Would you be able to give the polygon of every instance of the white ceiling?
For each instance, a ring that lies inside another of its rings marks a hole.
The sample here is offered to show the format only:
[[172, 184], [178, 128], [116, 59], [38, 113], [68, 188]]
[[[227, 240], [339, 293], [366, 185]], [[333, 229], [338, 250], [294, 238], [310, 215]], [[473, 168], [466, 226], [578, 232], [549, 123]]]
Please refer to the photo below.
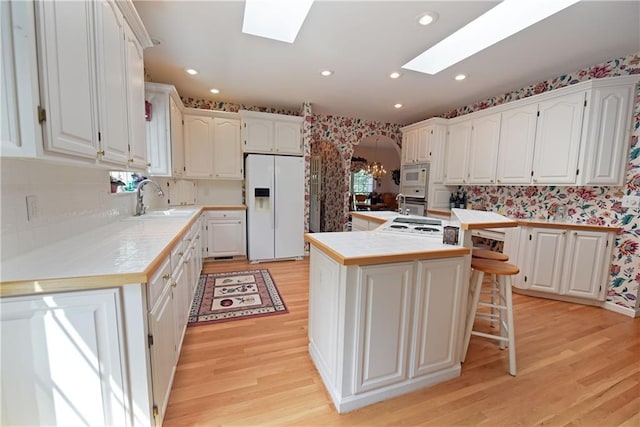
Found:
[[[195, 1], [155, 0], [134, 2], [150, 35], [162, 43], [145, 51], [145, 66], [153, 81], [174, 84], [182, 96], [298, 111], [303, 101], [311, 102], [313, 113], [350, 117], [402, 124], [413, 123], [462, 106], [605, 61], [640, 51], [640, 1], [583, 1], [433, 76], [400, 69], [403, 64], [498, 3], [494, 1], [315, 1], [295, 42], [290, 44], [241, 33], [244, 1]], [[424, 11], [436, 11], [440, 16], [436, 23], [426, 27], [419, 26], [415, 19]], [[319, 71], [326, 68], [336, 71], [332, 77], [321, 77]], [[393, 81], [387, 76], [393, 71], [402, 71], [402, 77]], [[459, 73], [468, 74], [467, 80], [456, 82], [452, 77]], [[183, 71], [189, 66], [201, 73], [192, 77]], [[213, 96], [208, 90], [215, 87], [222, 92]], [[394, 103], [403, 103], [402, 109], [393, 108]]]

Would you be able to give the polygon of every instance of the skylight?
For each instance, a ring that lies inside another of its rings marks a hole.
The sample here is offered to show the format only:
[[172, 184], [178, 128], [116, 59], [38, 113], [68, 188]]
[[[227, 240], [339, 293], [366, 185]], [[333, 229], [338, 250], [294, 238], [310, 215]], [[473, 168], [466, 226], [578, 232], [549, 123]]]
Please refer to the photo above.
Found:
[[429, 74], [435, 74], [516, 33], [578, 2], [580, 0], [504, 0], [496, 6], [407, 63], [402, 68]]
[[311, 7], [313, 0], [246, 0], [242, 32], [249, 34], [291, 43], [293, 43]]

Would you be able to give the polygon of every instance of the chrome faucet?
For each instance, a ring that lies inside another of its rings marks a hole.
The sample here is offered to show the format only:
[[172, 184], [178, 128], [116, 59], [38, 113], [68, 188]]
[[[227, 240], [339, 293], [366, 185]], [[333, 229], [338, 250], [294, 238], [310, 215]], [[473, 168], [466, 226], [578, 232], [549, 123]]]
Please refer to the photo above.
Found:
[[408, 209], [406, 209], [406, 196], [401, 193], [399, 193], [396, 197], [396, 201], [399, 201], [399, 199], [402, 199], [401, 205], [399, 206], [398, 211], [401, 214], [408, 215], [409, 213]]
[[145, 179], [138, 183], [137, 190], [137, 202], [136, 207], [135, 216], [139, 216], [144, 215], [146, 211], [146, 207], [143, 202], [143, 195], [142, 191], [143, 187], [150, 183], [156, 186], [157, 190], [157, 195], [163, 198], [164, 194], [159, 185], [153, 181], [149, 179]]

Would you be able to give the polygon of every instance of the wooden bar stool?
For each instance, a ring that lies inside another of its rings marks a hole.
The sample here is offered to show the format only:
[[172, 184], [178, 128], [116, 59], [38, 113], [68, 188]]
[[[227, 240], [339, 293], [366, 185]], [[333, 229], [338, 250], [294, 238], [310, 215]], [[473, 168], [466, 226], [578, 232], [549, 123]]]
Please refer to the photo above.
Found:
[[[471, 264], [472, 270], [471, 292], [472, 298], [466, 324], [462, 359], [464, 363], [469, 344], [471, 335], [479, 336], [499, 341], [499, 348], [504, 349], [507, 345], [509, 352], [509, 371], [511, 375], [516, 376], [515, 340], [511, 285], [511, 276], [519, 273], [519, 269], [516, 265], [496, 260], [477, 258], [472, 258]], [[496, 298], [489, 302], [480, 301], [483, 280], [485, 274], [496, 275], [498, 285]], [[473, 330], [475, 318], [488, 318], [492, 320], [498, 319], [499, 331], [497, 335]], [[479, 305], [498, 310], [498, 314], [493, 313], [477, 313]]]
[[[474, 247], [472, 250], [472, 257], [475, 258], [489, 259], [506, 262], [510, 258], [505, 254], [500, 252], [494, 251], [487, 249]], [[495, 274], [491, 274], [490, 279], [491, 287], [487, 290], [482, 290], [480, 294], [486, 294], [490, 295], [492, 303], [495, 303], [495, 298], [498, 293], [498, 282]], [[497, 325], [496, 317], [495, 315], [497, 311], [493, 306], [491, 310], [492, 316], [491, 326], [494, 327]]]

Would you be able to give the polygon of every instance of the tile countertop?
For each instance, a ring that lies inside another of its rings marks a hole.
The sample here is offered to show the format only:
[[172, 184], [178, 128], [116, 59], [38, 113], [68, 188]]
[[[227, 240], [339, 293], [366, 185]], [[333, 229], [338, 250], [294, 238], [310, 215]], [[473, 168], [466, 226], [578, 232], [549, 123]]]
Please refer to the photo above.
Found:
[[3, 261], [0, 273], [0, 296], [29, 294], [33, 293], [110, 287], [133, 283], [146, 283], [156, 268], [169, 253], [172, 247], [188, 230], [203, 210], [245, 210], [246, 206], [237, 205], [233, 206], [195, 206], [183, 207], [167, 210], [175, 213], [165, 215], [160, 212], [152, 212], [140, 217], [128, 217], [84, 233], [79, 234], [19, 256]]
[[[330, 257], [343, 265], [365, 265], [409, 261], [420, 259], [441, 258], [466, 255], [470, 253], [470, 249], [460, 246], [443, 244], [441, 238], [385, 232], [378, 229], [372, 231], [309, 233], [305, 235], [305, 240], [315, 246]], [[375, 211], [371, 212], [351, 212], [352, 215], [377, 222], [385, 223], [399, 216], [398, 212], [388, 211]], [[445, 226], [448, 221], [442, 221]]]

